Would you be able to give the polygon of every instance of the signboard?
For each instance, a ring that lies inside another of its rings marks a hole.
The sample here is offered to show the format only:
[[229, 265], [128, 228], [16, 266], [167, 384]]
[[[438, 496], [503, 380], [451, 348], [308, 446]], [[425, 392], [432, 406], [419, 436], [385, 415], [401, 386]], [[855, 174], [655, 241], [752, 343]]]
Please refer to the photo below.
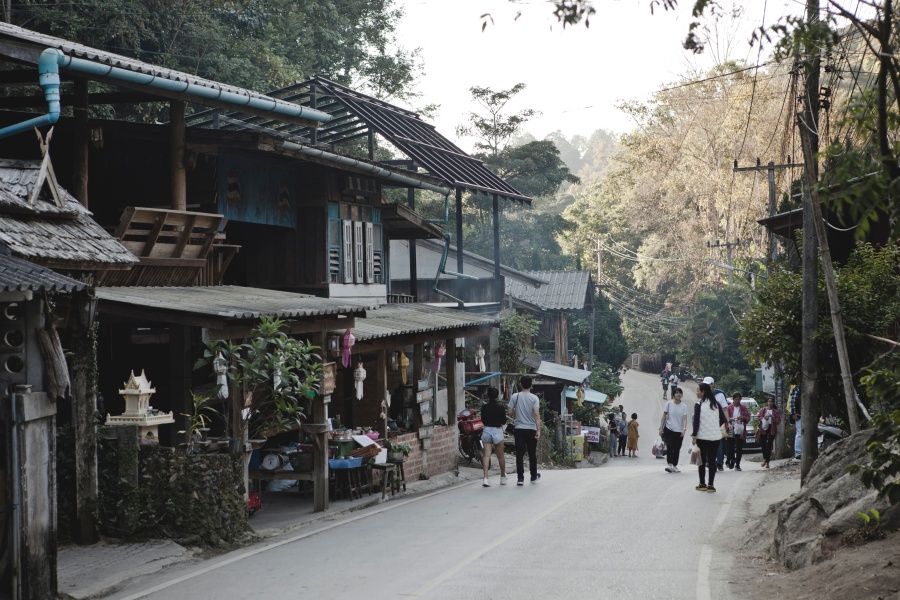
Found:
[[601, 431], [599, 427], [586, 426], [582, 426], [581, 429], [585, 437], [585, 441], [589, 443], [599, 443], [600, 439]]
[[336, 363], [332, 362], [323, 364], [323, 374], [321, 395], [325, 396], [329, 396], [333, 394], [335, 390], [336, 370]]

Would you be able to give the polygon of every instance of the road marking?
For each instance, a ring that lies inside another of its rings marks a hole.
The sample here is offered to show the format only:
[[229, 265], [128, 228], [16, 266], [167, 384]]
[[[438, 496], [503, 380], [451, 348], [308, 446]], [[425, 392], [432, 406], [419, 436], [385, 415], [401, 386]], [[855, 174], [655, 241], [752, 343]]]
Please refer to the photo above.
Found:
[[702, 546], [699, 563], [697, 589], [697, 600], [710, 600], [711, 596], [710, 590], [709, 579], [712, 556], [712, 548], [706, 544]]

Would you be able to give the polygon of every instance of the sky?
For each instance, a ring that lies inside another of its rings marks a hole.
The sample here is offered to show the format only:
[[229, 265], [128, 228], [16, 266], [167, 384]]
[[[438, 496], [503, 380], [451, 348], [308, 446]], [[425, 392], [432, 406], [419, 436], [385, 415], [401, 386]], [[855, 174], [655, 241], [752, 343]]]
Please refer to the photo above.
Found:
[[[455, 130], [478, 106], [472, 101], [468, 89], [477, 85], [501, 91], [521, 82], [528, 86], [509, 105], [510, 112], [533, 108], [542, 113], [527, 123], [524, 129], [539, 139], [558, 129], [567, 137], [578, 135], [588, 136], [600, 127], [620, 134], [632, 130], [635, 124], [615, 106], [623, 100], [646, 101], [656, 91], [707, 69], [723, 56], [756, 63], [758, 49], [747, 44], [753, 28], [765, 19], [768, 23], [782, 16], [790, 0], [748, 0], [747, 14], [737, 22], [718, 27], [724, 41], [698, 57], [680, 48], [689, 28], [692, 0], [682, 0], [676, 12], [659, 9], [651, 16], [648, 0], [596, 0], [597, 11], [587, 29], [582, 24], [564, 29], [553, 17], [551, 4], [543, 0], [395, 0], [406, 12], [397, 32], [398, 43], [408, 51], [419, 47], [424, 68], [418, 87], [421, 106], [432, 102], [441, 106], [433, 121], [439, 132], [471, 152], [473, 139], [457, 140]], [[484, 32], [482, 14], [491, 14]]]

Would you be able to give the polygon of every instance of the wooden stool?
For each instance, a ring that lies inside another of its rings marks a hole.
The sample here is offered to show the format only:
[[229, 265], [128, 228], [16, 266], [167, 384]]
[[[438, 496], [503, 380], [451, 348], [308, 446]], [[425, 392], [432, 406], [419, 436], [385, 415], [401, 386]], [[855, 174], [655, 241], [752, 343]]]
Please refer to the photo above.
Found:
[[381, 480], [381, 489], [382, 499], [386, 498], [386, 491], [388, 483], [390, 483], [390, 487], [393, 497], [395, 486], [397, 485], [396, 470], [396, 464], [391, 463], [370, 464], [372, 469], [380, 472]]
[[405, 475], [404, 468], [404, 461], [390, 461], [389, 459], [388, 463], [396, 466], [398, 470], [399, 474], [399, 478], [395, 479], [395, 483], [399, 489], [402, 484], [403, 491], [406, 491]]
[[341, 494], [345, 489], [349, 499], [352, 500], [355, 494], [357, 498], [362, 498], [359, 480], [359, 467], [332, 467], [331, 470], [335, 475], [335, 480], [336, 494]]

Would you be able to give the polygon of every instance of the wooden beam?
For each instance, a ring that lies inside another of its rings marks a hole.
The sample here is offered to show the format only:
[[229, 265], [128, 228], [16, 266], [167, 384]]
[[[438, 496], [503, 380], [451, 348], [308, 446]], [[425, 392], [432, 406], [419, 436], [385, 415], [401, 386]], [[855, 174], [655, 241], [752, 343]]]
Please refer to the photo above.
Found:
[[170, 141], [170, 162], [172, 209], [185, 211], [187, 206], [186, 197], [185, 143], [185, 105], [183, 101], [171, 100], [170, 105], [170, 121], [169, 125]]
[[75, 90], [73, 106], [75, 128], [75, 138], [73, 152], [73, 194], [83, 206], [88, 207], [88, 183], [90, 135], [89, 120], [89, 107], [88, 80], [79, 77], [75, 82]]
[[[462, 395], [463, 391], [457, 384], [457, 376], [460, 369], [460, 363], [457, 362], [456, 355], [456, 338], [450, 336], [445, 342], [447, 352], [445, 356], [446, 360], [447, 396], [447, 422], [450, 427], [456, 427], [456, 416], [459, 410], [458, 406], [460, 405], [457, 401]], [[464, 398], [461, 405], [464, 407]]]

